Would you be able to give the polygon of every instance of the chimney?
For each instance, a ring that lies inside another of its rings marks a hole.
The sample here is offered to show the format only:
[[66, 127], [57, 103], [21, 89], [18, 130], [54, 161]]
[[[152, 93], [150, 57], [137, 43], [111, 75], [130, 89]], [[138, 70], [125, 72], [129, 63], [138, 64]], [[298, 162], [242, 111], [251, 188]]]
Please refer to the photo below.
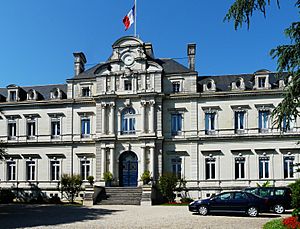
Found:
[[152, 58], [154, 58], [154, 55], [152, 45], [151, 43], [145, 43], [144, 45], [145, 49], [145, 53]]
[[191, 71], [195, 71], [195, 60], [196, 48], [196, 44], [192, 43], [193, 44], [188, 44], [187, 52], [188, 58], [188, 64], [189, 68]]
[[86, 63], [86, 58], [84, 54], [85, 53], [79, 52], [77, 53], [73, 53], [74, 59], [74, 70], [75, 76], [79, 75], [81, 73], [85, 70], [84, 64]]

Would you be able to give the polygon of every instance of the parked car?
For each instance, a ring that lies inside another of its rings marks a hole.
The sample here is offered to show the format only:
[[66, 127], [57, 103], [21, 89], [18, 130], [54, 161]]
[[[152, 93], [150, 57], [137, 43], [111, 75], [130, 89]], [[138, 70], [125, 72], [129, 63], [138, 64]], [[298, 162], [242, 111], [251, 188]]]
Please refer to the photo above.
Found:
[[234, 191], [230, 192], [224, 192], [213, 197], [207, 199], [197, 200], [189, 204], [189, 211], [194, 212], [198, 212], [202, 215], [206, 215], [210, 213], [245, 213], [252, 217], [258, 216], [259, 213], [267, 211], [268, 208], [267, 199], [263, 198], [251, 193], [242, 191]]
[[291, 198], [292, 200], [291, 193], [291, 189], [287, 187], [256, 187], [254, 188], [246, 188], [244, 191], [255, 194], [264, 198], [268, 199], [269, 206], [269, 210], [273, 211], [278, 214], [280, 214], [284, 213], [286, 209], [291, 209]]

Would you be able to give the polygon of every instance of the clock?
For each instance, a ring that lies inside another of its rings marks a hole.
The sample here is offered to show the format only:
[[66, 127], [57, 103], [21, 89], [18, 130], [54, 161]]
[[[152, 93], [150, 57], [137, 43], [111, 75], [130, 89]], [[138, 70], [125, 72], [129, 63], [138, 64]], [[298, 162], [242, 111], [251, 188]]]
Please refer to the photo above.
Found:
[[122, 57], [122, 61], [123, 61], [125, 65], [129, 66], [133, 64], [134, 62], [134, 58], [132, 54], [128, 53], [126, 54]]

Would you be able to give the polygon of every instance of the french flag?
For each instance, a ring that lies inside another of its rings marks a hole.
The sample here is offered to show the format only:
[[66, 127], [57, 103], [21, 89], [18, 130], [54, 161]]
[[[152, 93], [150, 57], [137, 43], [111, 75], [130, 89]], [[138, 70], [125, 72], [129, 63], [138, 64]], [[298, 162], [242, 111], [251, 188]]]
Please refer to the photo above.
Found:
[[127, 15], [123, 18], [123, 22], [125, 26], [125, 31], [130, 28], [130, 26], [134, 23], [135, 13], [135, 7], [134, 5]]

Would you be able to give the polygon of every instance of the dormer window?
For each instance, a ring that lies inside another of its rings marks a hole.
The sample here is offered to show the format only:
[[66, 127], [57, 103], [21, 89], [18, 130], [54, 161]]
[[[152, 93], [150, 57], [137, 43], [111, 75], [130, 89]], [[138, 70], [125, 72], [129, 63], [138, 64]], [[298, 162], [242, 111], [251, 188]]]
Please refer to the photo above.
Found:
[[33, 90], [29, 90], [27, 94], [27, 100], [36, 100], [36, 92]]
[[90, 87], [82, 87], [81, 93], [82, 91], [82, 97], [90, 97], [91, 95]]
[[179, 81], [174, 81], [176, 82], [172, 82], [172, 88], [174, 93], [177, 93], [181, 91], [181, 86]]
[[17, 101], [17, 92], [15, 91], [10, 91], [9, 94], [9, 100], [10, 102]]
[[216, 86], [214, 80], [209, 80], [204, 84], [203, 85], [203, 90], [204, 92], [208, 92], [212, 91], [212, 92], [216, 91]]
[[265, 88], [266, 86], [266, 77], [258, 77], [258, 88]]
[[59, 88], [55, 88], [51, 91], [50, 96], [50, 98], [53, 99], [61, 99], [61, 92]]

